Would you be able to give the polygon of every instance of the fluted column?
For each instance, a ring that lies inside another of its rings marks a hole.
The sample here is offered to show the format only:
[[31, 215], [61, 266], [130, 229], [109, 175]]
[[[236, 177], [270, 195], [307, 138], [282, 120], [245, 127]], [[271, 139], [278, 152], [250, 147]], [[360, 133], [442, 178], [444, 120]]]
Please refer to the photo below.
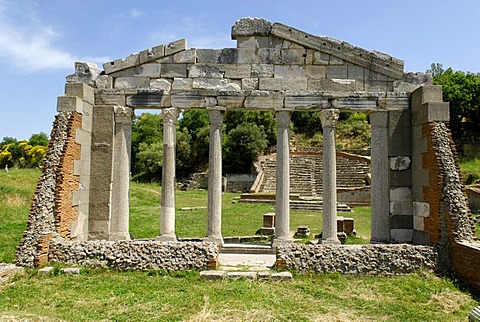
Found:
[[290, 189], [290, 174], [289, 151], [290, 129], [290, 119], [291, 113], [288, 111], [276, 111], [277, 131], [277, 145], [276, 168], [276, 203], [275, 234], [273, 244], [274, 245], [291, 242], [292, 238], [290, 235], [290, 205], [289, 201]]
[[339, 115], [339, 110], [335, 109], [329, 109], [320, 111], [320, 115], [323, 131], [323, 229], [321, 243], [324, 244], [341, 244], [337, 236], [337, 202], [336, 179], [336, 152], [335, 139], [336, 127]]
[[390, 243], [390, 227], [389, 222], [390, 218], [389, 199], [390, 201], [389, 190], [389, 167], [388, 144], [388, 111], [378, 111], [370, 113], [371, 133], [371, 243]]
[[160, 235], [156, 240], [165, 241], [176, 241], [177, 239], [175, 232], [175, 166], [176, 144], [176, 126], [179, 113], [177, 108], [167, 108], [162, 110], [163, 122], [163, 154], [162, 177], [161, 204]]
[[212, 241], [223, 245], [223, 240], [221, 230], [222, 193], [222, 136], [224, 108], [217, 107], [217, 108], [208, 110], [210, 122], [209, 162], [208, 185], [208, 207], [207, 230], [207, 234], [204, 240], [207, 241]]
[[131, 131], [133, 111], [131, 108], [120, 106], [114, 106], [114, 118], [115, 122], [114, 127], [113, 167], [112, 174], [112, 183], [110, 223], [109, 240], [126, 240], [130, 239], [129, 228], [129, 198], [130, 167], [131, 145]]

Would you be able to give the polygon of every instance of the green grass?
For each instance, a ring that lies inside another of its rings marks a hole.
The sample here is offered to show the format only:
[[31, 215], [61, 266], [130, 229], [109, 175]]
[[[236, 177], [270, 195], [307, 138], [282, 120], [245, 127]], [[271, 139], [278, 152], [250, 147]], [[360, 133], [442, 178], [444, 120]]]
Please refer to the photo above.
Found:
[[[156, 184], [148, 184], [132, 183], [131, 187], [130, 228], [132, 235], [136, 238], [153, 238], [159, 234], [160, 202], [160, 186]], [[251, 236], [263, 225], [263, 214], [274, 211], [273, 205], [235, 202], [241, 194], [225, 193], [222, 198], [222, 236]], [[186, 207], [207, 207], [208, 191], [195, 190], [193, 191], [176, 191], [176, 232], [179, 238], [190, 237], [200, 238], [205, 236], [207, 209], [191, 210], [180, 210]], [[370, 238], [370, 207], [356, 207], [352, 213], [338, 214], [354, 218], [355, 226], [357, 233], [357, 238], [350, 238], [348, 243], [367, 243]], [[293, 234], [297, 226], [308, 225], [311, 232], [309, 239], [313, 239], [313, 236], [320, 233], [322, 228], [322, 213], [309, 211], [291, 211], [290, 218], [290, 226]]]
[[200, 280], [197, 272], [185, 272], [166, 274], [159, 272], [116, 272], [88, 269], [79, 276], [69, 276], [56, 273], [46, 277], [37, 276], [34, 271], [28, 276], [20, 277], [10, 286], [0, 288], [0, 320], [16, 319], [78, 321], [260, 321], [345, 321], [462, 321], [477, 303], [470, 295], [462, 292], [450, 281], [428, 274], [413, 274], [404, 276], [384, 278], [362, 278], [323, 274], [313, 274], [295, 275], [291, 282], [232, 281], [228, 280], [215, 282]]
[[480, 159], [474, 159], [472, 160], [464, 160], [460, 162], [460, 167], [465, 184], [469, 185], [471, 184], [480, 183]]
[[4, 171], [0, 171], [0, 262], [12, 262], [14, 257], [15, 250], [19, 243], [26, 226], [29, 210], [36, 184], [41, 174], [40, 170], [24, 169], [20, 170], [16, 169], [11, 169], [8, 173]]

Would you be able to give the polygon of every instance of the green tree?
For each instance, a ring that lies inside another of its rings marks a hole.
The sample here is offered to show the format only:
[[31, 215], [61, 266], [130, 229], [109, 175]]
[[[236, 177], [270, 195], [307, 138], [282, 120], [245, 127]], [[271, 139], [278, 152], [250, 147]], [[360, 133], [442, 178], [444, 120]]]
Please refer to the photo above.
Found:
[[[152, 149], [151, 145], [158, 143], [162, 147], [163, 133], [163, 123], [161, 114], [143, 113], [139, 116], [134, 118], [132, 126], [132, 148], [131, 152], [132, 168], [132, 172], [134, 176], [139, 176], [144, 179], [146, 174], [151, 173], [151, 171], [146, 168], [145, 151]], [[142, 150], [144, 154], [141, 161], [140, 160], [138, 155]], [[147, 182], [153, 178], [146, 178]]]
[[28, 142], [31, 146], [44, 146], [44, 147], [48, 146], [49, 142], [49, 138], [47, 134], [43, 132], [41, 132], [37, 134], [33, 134], [30, 138]]
[[259, 130], [264, 133], [267, 140], [267, 146], [274, 146], [276, 143], [276, 121], [273, 112], [269, 111], [246, 111], [230, 110], [225, 114], [225, 118], [224, 122], [225, 126], [225, 133], [228, 133], [239, 125], [243, 123], [247, 123], [256, 124]]
[[431, 69], [426, 72], [432, 72], [434, 79], [434, 84], [442, 85], [443, 89], [443, 100], [450, 103], [450, 126], [454, 140], [458, 143], [462, 139], [466, 137], [478, 137], [480, 132], [478, 126], [480, 123], [480, 77], [470, 72], [454, 71], [450, 68], [443, 70], [442, 64], [432, 64]]
[[224, 145], [224, 167], [225, 173], [250, 173], [253, 160], [257, 159], [259, 155], [263, 153], [267, 146], [267, 140], [266, 135], [258, 125], [256, 124], [244, 122], [239, 125], [227, 133]]
[[150, 181], [148, 182], [157, 181], [157, 182], [161, 181], [161, 175], [163, 160], [163, 144], [160, 142], [149, 143], [143, 142], [139, 144], [139, 151], [136, 156], [136, 161], [139, 172], [136, 174], [135, 179], [141, 181]]

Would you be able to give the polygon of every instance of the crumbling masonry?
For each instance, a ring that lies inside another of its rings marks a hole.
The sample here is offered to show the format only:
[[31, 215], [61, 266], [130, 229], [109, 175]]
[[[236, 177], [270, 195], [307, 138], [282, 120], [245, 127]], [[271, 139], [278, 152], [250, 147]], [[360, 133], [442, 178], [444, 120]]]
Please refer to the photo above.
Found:
[[[280, 263], [292, 268], [322, 270], [314, 258], [318, 252], [334, 252], [339, 249], [335, 229], [336, 211], [335, 133], [339, 110], [361, 111], [369, 114], [372, 128], [371, 161], [372, 244], [414, 244], [398, 247], [391, 245], [360, 246], [364, 251], [386, 257], [405, 259], [402, 267], [417, 267], [402, 252], [419, 252], [432, 267], [451, 269], [478, 288], [480, 250], [455, 161], [456, 156], [447, 126], [449, 119], [448, 103], [442, 102], [442, 88], [431, 84], [431, 78], [425, 74], [404, 73], [402, 61], [380, 52], [365, 50], [335, 39], [312, 35], [278, 23], [271, 23], [263, 19], [244, 18], [236, 22], [232, 29], [232, 38], [237, 41], [237, 48], [217, 49], [188, 49], [184, 39], [155, 47], [103, 65], [103, 72], [90, 63], [76, 63], [74, 75], [68, 76], [64, 95], [58, 98], [58, 110], [43, 174], [35, 195], [26, 232], [17, 253], [17, 264], [33, 266], [49, 260], [139, 269], [154, 268], [181, 269], [206, 267], [214, 264], [223, 241], [221, 226], [221, 140], [224, 111], [234, 109], [275, 111], [277, 122], [276, 228], [273, 244]], [[324, 131], [323, 238], [319, 246], [302, 246], [306, 252], [295, 250], [290, 233], [289, 178], [289, 128], [291, 112], [300, 110], [319, 111]], [[207, 109], [210, 119], [210, 152], [207, 229], [204, 243], [177, 243], [175, 232], [175, 159], [176, 125], [181, 109]], [[164, 118], [162, 191], [159, 235], [156, 241], [129, 241], [129, 181], [131, 126], [134, 109], [161, 109]], [[152, 259], [147, 263], [137, 260], [135, 256]], [[342, 254], [349, 253], [348, 248], [341, 248]]]

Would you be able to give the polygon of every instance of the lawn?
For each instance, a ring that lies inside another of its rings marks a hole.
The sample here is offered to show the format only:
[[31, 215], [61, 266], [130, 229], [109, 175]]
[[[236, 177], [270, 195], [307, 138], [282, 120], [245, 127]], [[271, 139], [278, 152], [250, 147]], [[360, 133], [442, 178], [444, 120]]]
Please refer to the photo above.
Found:
[[[0, 287], [0, 321], [221, 321], [441, 321], [464, 321], [469, 311], [478, 304], [479, 297], [470, 294], [450, 280], [422, 272], [415, 274], [385, 278], [357, 277], [323, 274], [294, 274], [291, 282], [237, 281], [228, 280], [215, 282], [201, 280], [195, 271], [167, 273], [159, 271], [139, 272], [122, 272], [85, 268], [79, 276], [64, 275], [59, 272], [60, 265], [55, 265], [54, 274], [47, 276], [38, 276], [37, 270], [30, 270]], [[38, 170], [13, 170], [7, 173], [0, 171], [0, 262], [11, 262], [25, 226], [32, 195], [40, 173]], [[155, 237], [159, 231], [160, 203], [160, 189], [158, 185], [132, 183], [131, 196], [131, 231], [136, 238]], [[228, 193], [223, 196], [223, 210], [222, 223], [224, 236], [252, 235], [262, 224], [262, 214], [273, 211], [271, 205], [236, 203], [238, 195]], [[206, 209], [180, 210], [184, 207], [204, 207], [207, 202], [207, 191], [177, 191], [177, 232], [180, 237], [203, 237], [206, 230]], [[298, 225], [309, 225], [313, 235], [321, 231], [321, 212], [291, 211], [291, 226], [293, 231]], [[370, 207], [362, 207], [347, 215], [354, 218], [359, 237], [349, 241], [359, 243], [369, 241]]]

